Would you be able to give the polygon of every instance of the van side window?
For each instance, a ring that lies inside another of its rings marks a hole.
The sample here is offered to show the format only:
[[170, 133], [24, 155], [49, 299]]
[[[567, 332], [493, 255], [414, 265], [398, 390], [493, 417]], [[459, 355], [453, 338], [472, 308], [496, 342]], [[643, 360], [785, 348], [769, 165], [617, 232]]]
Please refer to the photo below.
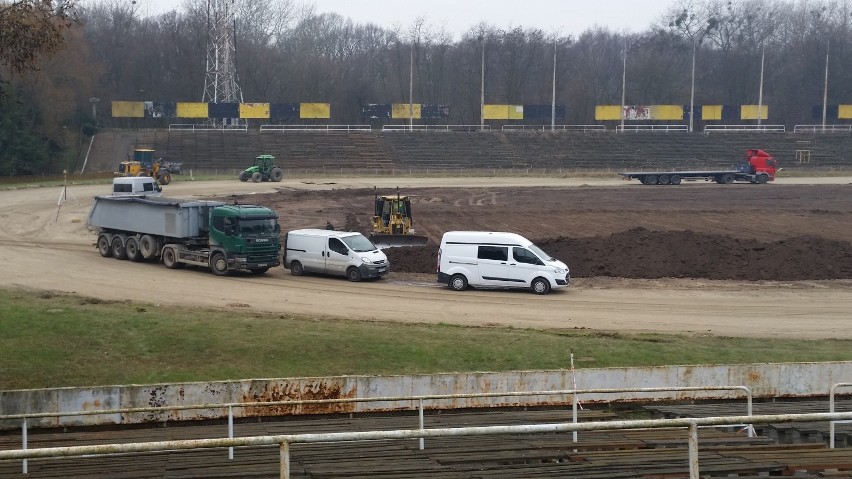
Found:
[[542, 261], [535, 255], [530, 251], [524, 248], [515, 247], [513, 250], [513, 256], [514, 260], [520, 263], [535, 265], [543, 265]]
[[132, 191], [132, 185], [128, 183], [115, 183], [114, 186], [114, 192], [119, 193], [131, 193]]
[[502, 261], [506, 261], [508, 258], [508, 247], [486, 246], [478, 246], [478, 259], [482, 259]]
[[147, 182], [145, 183], [143, 183], [143, 190], [147, 192], [149, 191], [153, 191], [154, 190], [153, 185], [153, 183]]
[[348, 249], [343, 243], [343, 242], [336, 238], [330, 238], [328, 244], [329, 250], [342, 255], [348, 255]]

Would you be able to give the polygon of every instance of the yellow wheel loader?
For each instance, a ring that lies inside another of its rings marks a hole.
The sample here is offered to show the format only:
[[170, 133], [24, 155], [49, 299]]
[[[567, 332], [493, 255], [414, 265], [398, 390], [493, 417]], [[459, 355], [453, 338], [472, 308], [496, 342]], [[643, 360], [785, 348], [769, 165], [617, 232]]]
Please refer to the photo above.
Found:
[[415, 234], [412, 217], [411, 202], [409, 196], [401, 196], [398, 191], [396, 195], [383, 196], [376, 194], [374, 200], [374, 215], [372, 219], [372, 228], [371, 239], [376, 246], [383, 247], [408, 246], [421, 246], [427, 243], [428, 238]]
[[162, 185], [168, 185], [172, 178], [172, 173], [180, 173], [182, 163], [164, 162], [161, 158], [155, 161], [153, 157], [155, 150], [147, 149], [135, 149], [133, 153], [133, 160], [124, 161], [119, 164], [118, 171], [114, 172], [115, 176], [121, 176], [125, 177], [134, 176], [149, 176], [153, 178]]

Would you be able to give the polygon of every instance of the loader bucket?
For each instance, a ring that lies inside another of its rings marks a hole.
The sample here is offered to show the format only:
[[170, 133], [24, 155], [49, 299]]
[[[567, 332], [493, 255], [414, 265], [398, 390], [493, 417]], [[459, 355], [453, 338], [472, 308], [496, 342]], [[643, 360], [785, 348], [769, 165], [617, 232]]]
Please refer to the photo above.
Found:
[[428, 237], [411, 234], [406, 235], [402, 234], [374, 234], [369, 238], [377, 247], [382, 248], [398, 247], [417, 246], [424, 246], [428, 241]]

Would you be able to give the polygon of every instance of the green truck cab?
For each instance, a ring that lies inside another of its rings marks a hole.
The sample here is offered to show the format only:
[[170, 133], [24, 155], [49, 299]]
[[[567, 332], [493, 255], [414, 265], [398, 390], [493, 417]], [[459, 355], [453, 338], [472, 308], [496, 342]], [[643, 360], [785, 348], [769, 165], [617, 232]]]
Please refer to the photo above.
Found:
[[231, 270], [249, 270], [254, 273], [260, 274], [279, 264], [280, 232], [277, 215], [271, 209], [253, 205], [223, 205], [212, 210], [209, 238], [211, 249], [220, 249], [224, 256], [216, 258], [216, 252], [211, 256], [209, 264], [213, 272], [221, 275], [226, 274]]

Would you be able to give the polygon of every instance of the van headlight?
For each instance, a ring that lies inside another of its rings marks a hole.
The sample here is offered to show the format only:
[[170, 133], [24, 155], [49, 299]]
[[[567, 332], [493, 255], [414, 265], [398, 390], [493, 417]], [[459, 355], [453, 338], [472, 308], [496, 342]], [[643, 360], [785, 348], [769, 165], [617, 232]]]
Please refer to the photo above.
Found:
[[567, 273], [567, 270], [561, 268], [555, 267], [553, 267], [553, 270], [555, 274], [562, 275]]
[[364, 263], [369, 263], [371, 262], [369, 258], [367, 257], [361, 257], [361, 261]]

